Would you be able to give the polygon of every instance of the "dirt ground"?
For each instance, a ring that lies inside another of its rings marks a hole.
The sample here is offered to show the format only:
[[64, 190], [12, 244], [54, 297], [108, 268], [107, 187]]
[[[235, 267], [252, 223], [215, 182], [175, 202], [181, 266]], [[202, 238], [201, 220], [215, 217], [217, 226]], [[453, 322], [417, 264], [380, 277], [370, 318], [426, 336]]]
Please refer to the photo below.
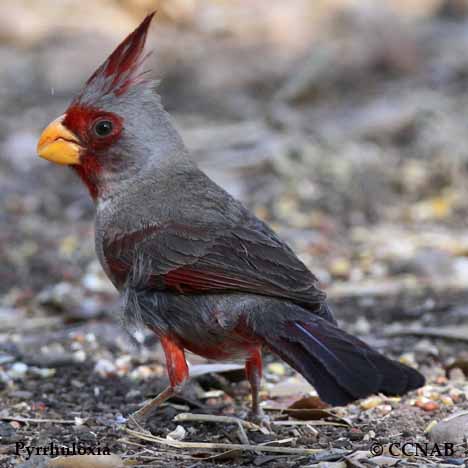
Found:
[[[462, 466], [468, 462], [463, 411], [468, 411], [468, 284], [468, 202], [468, 134], [466, 122], [468, 99], [468, 7], [464, 1], [363, 2], [321, 1], [312, 10], [307, 2], [200, 2], [195, 10], [181, 0], [174, 9], [161, 2], [158, 22], [148, 39], [154, 76], [164, 78], [158, 90], [195, 158], [207, 173], [275, 228], [319, 278], [343, 327], [387, 354], [419, 369], [428, 378], [426, 387], [398, 399], [378, 395], [343, 408], [323, 408], [306, 381], [272, 355], [267, 355], [261, 397], [271, 427], [242, 426], [234, 419], [181, 420], [183, 414], [245, 418], [249, 407], [249, 390], [241, 366], [206, 362], [190, 355], [193, 378], [183, 393], [158, 410], [145, 428], [131, 427], [128, 416], [167, 384], [162, 352], [156, 339], [143, 330], [128, 335], [120, 325], [119, 298], [97, 264], [93, 242], [93, 206], [80, 182], [64, 167], [53, 167], [35, 156], [35, 144], [41, 129], [65, 109], [70, 99], [99, 62], [145, 13], [145, 1], [97, 2], [98, 13], [86, 24], [86, 2], [62, 24], [56, 19], [67, 13], [44, 2], [7, 2], [0, 4], [0, 159], [0, 466], [50, 467], [50, 454], [29, 456], [23, 447], [72, 447], [73, 443], [114, 454], [127, 466], [225, 467], [277, 467]], [[433, 451], [445, 441], [456, 445], [453, 453]], [[447, 432], [442, 436], [436, 422], [461, 413], [446, 423]], [[22, 28], [7, 27], [21, 17]]]

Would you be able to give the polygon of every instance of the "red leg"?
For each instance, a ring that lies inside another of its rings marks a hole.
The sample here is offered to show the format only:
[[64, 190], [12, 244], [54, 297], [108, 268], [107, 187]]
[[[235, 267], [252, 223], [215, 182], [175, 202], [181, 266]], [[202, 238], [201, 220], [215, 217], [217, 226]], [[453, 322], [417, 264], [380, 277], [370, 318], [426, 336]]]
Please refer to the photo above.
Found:
[[245, 363], [245, 371], [247, 379], [249, 382], [251, 387], [252, 403], [252, 414], [255, 418], [261, 416], [261, 410], [259, 404], [258, 391], [259, 393], [260, 384], [262, 376], [262, 363], [261, 348], [257, 347], [251, 350], [250, 354]]
[[185, 357], [184, 349], [174, 340], [167, 336], [161, 336], [160, 340], [166, 357], [166, 363], [170, 384], [172, 388], [177, 389], [187, 380], [189, 373], [187, 363]]
[[187, 363], [185, 357], [184, 349], [173, 339], [168, 336], [161, 336], [160, 340], [166, 357], [166, 363], [170, 384], [166, 389], [132, 415], [137, 421], [145, 421], [155, 408], [156, 408], [169, 398], [178, 392], [188, 378], [189, 374]]

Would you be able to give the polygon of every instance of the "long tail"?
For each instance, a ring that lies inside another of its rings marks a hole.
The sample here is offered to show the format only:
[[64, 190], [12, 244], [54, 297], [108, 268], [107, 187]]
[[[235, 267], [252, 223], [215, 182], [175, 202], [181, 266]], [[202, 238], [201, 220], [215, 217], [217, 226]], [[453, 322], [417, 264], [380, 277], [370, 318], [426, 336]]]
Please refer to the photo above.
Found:
[[[276, 314], [273, 310], [268, 321], [256, 322], [256, 331], [260, 333], [270, 349], [304, 376], [315, 388], [322, 400], [333, 405], [344, 405], [361, 398], [380, 392], [387, 395], [401, 395], [424, 385], [424, 377], [417, 371], [396, 361], [387, 358], [360, 340], [348, 334], [332, 323], [305, 311], [298, 313], [297, 309], [291, 314], [286, 313]], [[278, 326], [272, 330], [272, 318]]]

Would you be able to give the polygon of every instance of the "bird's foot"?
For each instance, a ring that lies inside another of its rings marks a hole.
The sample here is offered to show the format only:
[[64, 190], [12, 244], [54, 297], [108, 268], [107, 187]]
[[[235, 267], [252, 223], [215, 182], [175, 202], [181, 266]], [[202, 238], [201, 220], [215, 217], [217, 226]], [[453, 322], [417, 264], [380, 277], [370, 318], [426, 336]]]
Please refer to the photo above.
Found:
[[126, 423], [128, 428], [134, 430], [136, 430], [140, 432], [147, 432], [144, 428], [145, 423], [147, 419], [148, 418], [140, 419], [138, 417], [137, 412], [134, 413], [128, 416], [127, 423]]
[[131, 415], [129, 416], [128, 423], [136, 428], [142, 429], [142, 427], [148, 419], [161, 404], [165, 402], [169, 398], [175, 394], [175, 389], [172, 387], [168, 387], [157, 396]]
[[247, 420], [261, 427], [266, 429], [270, 432], [272, 432], [272, 421], [270, 417], [264, 413], [262, 409], [260, 408], [259, 408], [255, 411], [253, 410], [249, 412], [247, 416]]

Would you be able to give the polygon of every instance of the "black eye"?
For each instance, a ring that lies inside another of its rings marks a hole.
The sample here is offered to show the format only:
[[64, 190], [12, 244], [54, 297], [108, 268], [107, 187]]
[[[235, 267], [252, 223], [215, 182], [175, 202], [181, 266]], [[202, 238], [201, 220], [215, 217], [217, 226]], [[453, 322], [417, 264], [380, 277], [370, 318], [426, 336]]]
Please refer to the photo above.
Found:
[[96, 135], [100, 137], [104, 137], [109, 135], [112, 133], [113, 129], [113, 125], [111, 121], [107, 120], [100, 120], [94, 124], [94, 131]]

